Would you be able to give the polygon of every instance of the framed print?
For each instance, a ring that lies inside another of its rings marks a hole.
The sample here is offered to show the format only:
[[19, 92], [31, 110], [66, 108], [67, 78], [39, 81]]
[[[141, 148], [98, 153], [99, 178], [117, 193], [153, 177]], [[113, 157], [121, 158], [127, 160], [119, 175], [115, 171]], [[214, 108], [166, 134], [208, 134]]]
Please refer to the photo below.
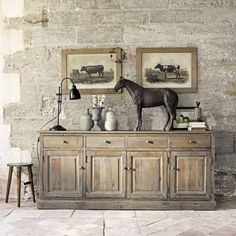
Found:
[[140, 83], [143, 87], [148, 88], [170, 88], [178, 92], [197, 92], [197, 48], [137, 48], [136, 52], [137, 60], [136, 64], [137, 66], [137, 76]]
[[[83, 94], [94, 94], [115, 93], [113, 89], [117, 81], [121, 75], [121, 64], [115, 62], [119, 61], [121, 54], [121, 48], [107, 48], [105, 49], [68, 49], [62, 50], [62, 79], [66, 77], [70, 77], [74, 82], [79, 90]], [[71, 82], [66, 80], [67, 84], [63, 88], [63, 93], [68, 93], [68, 91], [71, 87]]]
[[194, 108], [196, 107], [177, 107], [176, 110], [176, 118], [173, 122], [173, 129], [176, 130], [187, 130], [188, 128], [189, 122], [192, 122], [194, 119]]

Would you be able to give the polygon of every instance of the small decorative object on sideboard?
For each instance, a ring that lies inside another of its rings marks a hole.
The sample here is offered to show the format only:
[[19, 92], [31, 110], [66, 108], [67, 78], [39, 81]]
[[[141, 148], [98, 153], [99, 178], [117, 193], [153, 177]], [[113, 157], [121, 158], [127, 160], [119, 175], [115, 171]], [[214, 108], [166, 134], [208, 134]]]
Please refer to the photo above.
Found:
[[178, 96], [176, 92], [170, 89], [160, 88], [144, 88], [131, 80], [123, 79], [122, 76], [115, 86], [114, 89], [116, 92], [125, 87], [132, 98], [133, 102], [136, 107], [137, 117], [138, 119], [137, 124], [134, 130], [135, 131], [140, 131], [142, 126], [142, 109], [144, 108], [155, 107], [159, 106], [164, 105], [168, 114], [168, 119], [164, 129], [165, 131], [169, 131], [172, 127], [173, 119], [175, 118], [177, 103], [178, 105]]
[[114, 112], [113, 113], [112, 107], [108, 107], [108, 110], [106, 114], [105, 127], [106, 130], [109, 131], [113, 131], [117, 129], [117, 122]]
[[188, 130], [191, 131], [206, 131], [207, 129], [206, 122], [202, 122], [204, 121], [200, 122], [196, 121], [197, 122], [189, 122], [188, 126]]
[[91, 131], [101, 131], [102, 129], [100, 124], [99, 123], [100, 119], [101, 121], [101, 113], [104, 108], [105, 107], [91, 107], [93, 108], [89, 108], [89, 111], [92, 116], [92, 119], [94, 123], [94, 125], [91, 129]]
[[90, 131], [93, 125], [92, 117], [90, 113], [89, 114], [89, 109], [87, 109], [85, 114], [81, 115], [80, 122], [80, 129], [83, 131]]
[[92, 95], [92, 99], [93, 107], [88, 109], [90, 114], [92, 115], [92, 120], [94, 123], [93, 128], [92, 126], [91, 131], [100, 131], [102, 130], [100, 122], [101, 120], [101, 115], [103, 108], [104, 110], [105, 95]]
[[195, 121], [201, 121], [201, 113], [200, 102], [198, 101], [196, 101], [196, 107], [194, 109], [194, 117]]

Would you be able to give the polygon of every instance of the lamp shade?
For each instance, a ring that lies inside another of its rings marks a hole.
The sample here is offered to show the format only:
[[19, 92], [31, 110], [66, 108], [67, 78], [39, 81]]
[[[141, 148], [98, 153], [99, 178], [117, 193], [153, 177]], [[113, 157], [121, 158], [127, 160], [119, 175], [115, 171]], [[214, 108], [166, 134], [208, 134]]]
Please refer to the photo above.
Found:
[[72, 88], [70, 91], [70, 94], [69, 99], [72, 100], [80, 99], [81, 97], [79, 91], [73, 83]]

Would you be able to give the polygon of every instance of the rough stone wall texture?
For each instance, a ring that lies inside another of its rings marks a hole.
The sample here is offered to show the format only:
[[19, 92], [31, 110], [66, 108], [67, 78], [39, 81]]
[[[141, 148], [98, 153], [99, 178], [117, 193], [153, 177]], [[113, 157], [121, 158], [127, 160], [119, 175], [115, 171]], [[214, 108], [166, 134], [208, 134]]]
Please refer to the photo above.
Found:
[[[61, 49], [72, 48], [88, 48], [121, 47], [126, 51], [128, 60], [124, 65], [124, 77], [136, 81], [136, 47], [198, 47], [198, 93], [180, 94], [180, 106], [193, 106], [196, 100], [200, 101], [209, 125], [217, 133], [216, 146], [216, 195], [228, 198], [236, 194], [236, 158], [235, 145], [236, 123], [236, 14], [236, 0], [183, 0], [179, 1], [171, 0], [90, 0], [24, 0], [24, 14], [19, 14], [19, 8], [14, 15], [6, 14], [0, 18], [6, 34], [11, 32], [22, 35], [22, 46], [17, 46], [15, 50], [5, 52], [2, 61], [2, 75], [17, 75], [19, 79], [20, 99], [0, 103], [4, 108], [0, 114], [3, 124], [9, 135], [4, 143], [1, 139], [0, 145], [5, 150], [1, 152], [1, 163], [5, 163], [11, 159], [32, 159], [37, 167], [36, 147], [38, 132], [41, 126], [54, 116], [56, 105], [56, 91], [61, 77]], [[115, 107], [119, 122], [119, 129], [124, 130], [134, 129], [135, 117], [132, 101], [125, 91], [123, 94], [107, 95], [107, 103]], [[80, 101], [70, 102], [64, 97], [61, 124], [70, 129], [80, 129], [79, 118], [91, 104], [91, 96], [85, 94]], [[162, 129], [167, 117], [163, 108], [145, 109], [143, 115], [144, 130]], [[2, 164], [0, 168], [0, 180], [0, 197], [4, 196], [6, 177], [6, 167]], [[14, 4], [15, 0], [2, 0], [4, 7], [10, 11], [9, 4]], [[9, 36], [5, 36], [4, 47], [8, 47]], [[1, 93], [8, 95], [8, 85], [5, 89], [1, 88]], [[17, 36], [12, 36], [12, 40], [16, 40]], [[38, 168], [34, 168], [35, 176]], [[14, 152], [10, 150], [19, 150]], [[7, 155], [10, 151], [11, 155]]]

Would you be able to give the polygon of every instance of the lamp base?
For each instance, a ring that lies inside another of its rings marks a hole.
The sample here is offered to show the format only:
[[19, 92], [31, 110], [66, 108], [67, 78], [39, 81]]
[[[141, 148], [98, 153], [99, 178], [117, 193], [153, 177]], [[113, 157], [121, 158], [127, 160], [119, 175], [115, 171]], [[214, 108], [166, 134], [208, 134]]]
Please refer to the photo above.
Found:
[[63, 131], [67, 130], [63, 127], [59, 125], [57, 125], [49, 129], [51, 131]]

